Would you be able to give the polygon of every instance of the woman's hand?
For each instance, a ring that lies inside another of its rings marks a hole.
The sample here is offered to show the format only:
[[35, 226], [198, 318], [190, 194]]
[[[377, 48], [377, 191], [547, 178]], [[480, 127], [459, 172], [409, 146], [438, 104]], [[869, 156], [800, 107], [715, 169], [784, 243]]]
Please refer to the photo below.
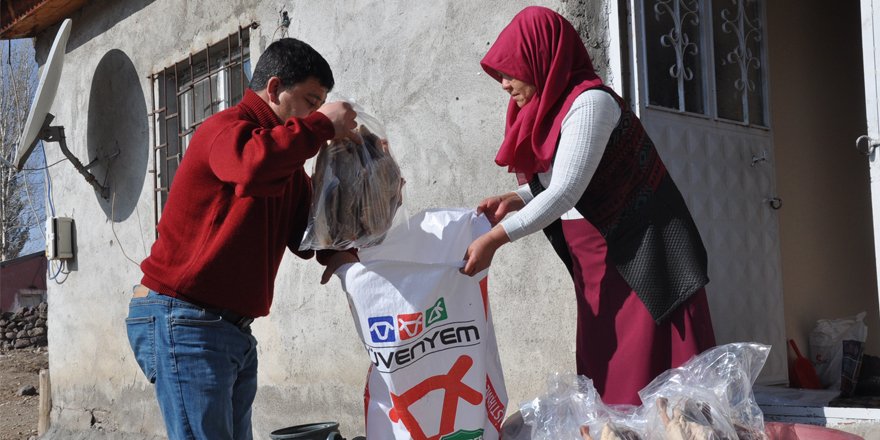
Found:
[[481, 272], [489, 267], [496, 251], [504, 244], [509, 242], [509, 238], [504, 230], [501, 226], [495, 226], [490, 231], [476, 239], [468, 248], [464, 257], [464, 266], [460, 271], [461, 273], [469, 276], [473, 276]]
[[478, 214], [485, 214], [491, 225], [495, 225], [499, 222], [509, 213], [521, 209], [525, 204], [523, 200], [514, 192], [510, 192], [499, 196], [495, 196], [487, 198], [480, 202], [476, 209]]

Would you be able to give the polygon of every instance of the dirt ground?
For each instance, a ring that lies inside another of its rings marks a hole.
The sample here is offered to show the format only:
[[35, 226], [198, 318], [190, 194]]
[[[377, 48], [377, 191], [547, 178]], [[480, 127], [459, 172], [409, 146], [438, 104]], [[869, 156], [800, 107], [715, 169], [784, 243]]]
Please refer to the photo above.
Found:
[[38, 421], [39, 395], [27, 396], [19, 396], [18, 392], [23, 386], [31, 385], [39, 391], [39, 370], [48, 368], [48, 354], [45, 348], [35, 349], [31, 348], [18, 350], [0, 351], [0, 440], [25, 440], [36, 438]]

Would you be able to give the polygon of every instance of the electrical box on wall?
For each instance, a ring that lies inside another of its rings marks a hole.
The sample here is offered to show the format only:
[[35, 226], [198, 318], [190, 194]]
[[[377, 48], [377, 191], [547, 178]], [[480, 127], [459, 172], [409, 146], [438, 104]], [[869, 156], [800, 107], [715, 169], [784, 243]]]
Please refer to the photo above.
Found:
[[73, 219], [65, 217], [56, 217], [47, 219], [46, 232], [46, 256], [48, 260], [63, 260], [74, 258], [73, 240]]

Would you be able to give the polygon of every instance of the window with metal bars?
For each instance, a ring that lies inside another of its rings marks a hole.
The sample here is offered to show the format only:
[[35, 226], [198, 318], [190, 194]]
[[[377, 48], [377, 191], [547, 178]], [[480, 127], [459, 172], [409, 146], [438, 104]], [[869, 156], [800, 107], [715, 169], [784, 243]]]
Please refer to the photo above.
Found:
[[638, 12], [642, 15], [641, 28], [645, 58], [645, 74], [648, 105], [696, 115], [705, 115], [717, 119], [746, 125], [764, 127], [768, 126], [767, 115], [766, 70], [763, 18], [764, 0], [637, 0]]
[[190, 55], [185, 59], [150, 76], [153, 108], [151, 114], [153, 133], [155, 225], [158, 225], [173, 179], [195, 130], [206, 118], [239, 102], [248, 84], [252, 73], [249, 49], [249, 32], [252, 26], [243, 27], [223, 40], [208, 46], [202, 51]]

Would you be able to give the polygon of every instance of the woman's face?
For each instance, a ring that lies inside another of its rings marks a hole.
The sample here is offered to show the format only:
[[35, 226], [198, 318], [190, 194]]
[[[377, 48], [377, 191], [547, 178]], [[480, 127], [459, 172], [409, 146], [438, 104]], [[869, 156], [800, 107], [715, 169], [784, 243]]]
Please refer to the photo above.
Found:
[[521, 108], [530, 101], [537, 91], [536, 86], [517, 79], [515, 79], [504, 73], [498, 72], [502, 79], [501, 82], [502, 89], [509, 93], [512, 99], [516, 102], [517, 106]]

